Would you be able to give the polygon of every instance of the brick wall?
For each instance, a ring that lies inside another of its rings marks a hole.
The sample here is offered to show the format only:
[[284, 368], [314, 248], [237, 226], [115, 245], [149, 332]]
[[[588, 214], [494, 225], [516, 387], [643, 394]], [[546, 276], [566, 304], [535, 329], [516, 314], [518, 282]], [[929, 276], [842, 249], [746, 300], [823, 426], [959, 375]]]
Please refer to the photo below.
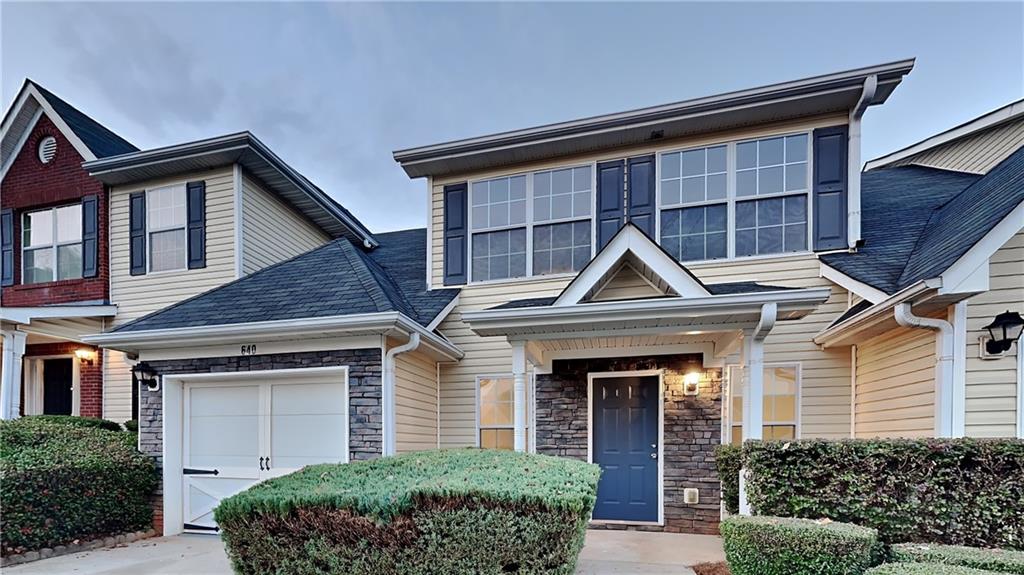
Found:
[[[382, 429], [381, 350], [377, 348], [364, 349], [276, 354], [246, 357], [231, 357], [152, 361], [146, 362], [159, 374], [206, 373], [342, 366], [349, 366], [349, 460], [364, 460], [380, 457], [382, 450]], [[163, 423], [162, 394], [144, 389], [140, 391], [139, 429], [141, 451], [155, 458], [162, 468], [163, 437], [162, 428]], [[158, 531], [162, 530], [162, 485], [154, 496], [154, 525]]]
[[[14, 253], [15, 285], [2, 288], [1, 298], [4, 306], [31, 306], [80, 301], [105, 300], [109, 298], [108, 284], [107, 213], [107, 194], [103, 184], [89, 176], [80, 166], [84, 160], [45, 114], [40, 118], [0, 185], [0, 208], [13, 208], [15, 212], [15, 248]], [[85, 195], [98, 195], [99, 241], [98, 275], [93, 278], [79, 278], [39, 284], [21, 285], [21, 216], [26, 210], [64, 205], [77, 201]], [[40, 163], [37, 152], [39, 141], [46, 136], [54, 136], [58, 142], [56, 156], [47, 164]]]
[[[80, 362], [79, 369], [79, 415], [87, 417], [102, 417], [102, 383], [103, 379], [102, 354], [97, 348], [73, 342], [59, 342], [55, 343], [26, 345], [24, 357], [74, 354], [75, 350], [86, 348], [91, 349], [95, 352], [95, 359], [90, 363]], [[22, 394], [22, 415], [24, 407], [25, 396], [23, 383]]]
[[[664, 414], [663, 461], [665, 526], [594, 525], [603, 528], [717, 534], [720, 515], [720, 485], [715, 468], [714, 449], [721, 441], [722, 375], [719, 369], [704, 369], [698, 396], [683, 396], [683, 374], [693, 369], [701, 369], [700, 356], [683, 356], [677, 355], [628, 358], [603, 358], [555, 361], [552, 374], [536, 376], [536, 441], [538, 453], [587, 460], [588, 437], [587, 422], [587, 373], [599, 372], [664, 369]], [[683, 502], [684, 488], [699, 488], [700, 504], [688, 505]]]

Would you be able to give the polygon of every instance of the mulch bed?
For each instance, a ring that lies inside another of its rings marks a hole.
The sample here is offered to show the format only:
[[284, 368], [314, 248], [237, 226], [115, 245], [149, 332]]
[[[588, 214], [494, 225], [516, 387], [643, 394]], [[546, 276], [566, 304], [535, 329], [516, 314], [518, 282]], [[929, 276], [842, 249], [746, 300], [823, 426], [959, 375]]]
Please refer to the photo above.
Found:
[[719, 562], [717, 563], [703, 563], [693, 566], [696, 575], [731, 575], [728, 567], [725, 562]]

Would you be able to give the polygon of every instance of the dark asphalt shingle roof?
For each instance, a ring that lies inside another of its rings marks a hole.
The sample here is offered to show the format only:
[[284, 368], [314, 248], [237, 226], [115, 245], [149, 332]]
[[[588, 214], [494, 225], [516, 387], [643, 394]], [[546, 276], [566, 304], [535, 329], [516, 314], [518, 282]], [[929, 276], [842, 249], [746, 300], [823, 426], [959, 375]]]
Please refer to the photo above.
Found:
[[68, 103], [36, 83], [32, 82], [35, 87], [51, 105], [56, 113], [66, 122], [69, 127], [97, 158], [101, 158], [139, 151], [136, 147]]
[[425, 326], [459, 293], [457, 289], [426, 290], [425, 271], [426, 230], [420, 229], [376, 235], [382, 245], [369, 254], [342, 237], [304, 254], [269, 267], [121, 326], [114, 331], [125, 332], [296, 319], [398, 311]]
[[[716, 284], [705, 284], [704, 287], [713, 295], [730, 295], [746, 293], [754, 293], [787, 290], [796, 288], [759, 284], [755, 282], [731, 282]], [[488, 309], [514, 309], [551, 306], [556, 300], [558, 296], [513, 300]], [[655, 296], [641, 299], [661, 299], [666, 296]]]
[[830, 325], [830, 327], [835, 326], [869, 308], [874, 304], [867, 300], [863, 300], [849, 308]]

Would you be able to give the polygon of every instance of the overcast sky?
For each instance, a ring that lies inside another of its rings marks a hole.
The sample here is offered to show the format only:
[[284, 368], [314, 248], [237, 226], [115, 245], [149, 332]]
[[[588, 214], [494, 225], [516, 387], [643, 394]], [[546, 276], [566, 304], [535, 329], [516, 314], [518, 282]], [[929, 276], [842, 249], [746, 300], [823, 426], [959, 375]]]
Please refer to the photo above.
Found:
[[8, 107], [25, 77], [32, 78], [143, 149], [245, 130], [252, 131], [284, 159], [338, 199], [376, 232], [425, 225], [425, 180], [409, 180], [391, 157], [392, 150], [696, 97], [917, 56], [915, 69], [884, 106], [870, 108], [864, 123], [864, 159], [879, 156], [1024, 96], [1024, 3], [853, 3], [506, 4], [176, 3], [144, 4], [4, 4], [0, 4], [0, 77], [4, 107]]

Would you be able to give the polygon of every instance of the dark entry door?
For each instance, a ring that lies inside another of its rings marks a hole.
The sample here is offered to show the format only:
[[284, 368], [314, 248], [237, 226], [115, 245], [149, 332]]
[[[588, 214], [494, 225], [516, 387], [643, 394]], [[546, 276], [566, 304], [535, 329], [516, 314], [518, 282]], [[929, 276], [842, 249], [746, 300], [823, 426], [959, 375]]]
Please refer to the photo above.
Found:
[[595, 378], [593, 382], [592, 442], [593, 460], [602, 470], [593, 517], [600, 520], [658, 521], [658, 376]]
[[72, 382], [73, 376], [72, 359], [52, 359], [44, 360], [43, 372], [44, 376], [43, 413], [47, 415], [72, 415]]

